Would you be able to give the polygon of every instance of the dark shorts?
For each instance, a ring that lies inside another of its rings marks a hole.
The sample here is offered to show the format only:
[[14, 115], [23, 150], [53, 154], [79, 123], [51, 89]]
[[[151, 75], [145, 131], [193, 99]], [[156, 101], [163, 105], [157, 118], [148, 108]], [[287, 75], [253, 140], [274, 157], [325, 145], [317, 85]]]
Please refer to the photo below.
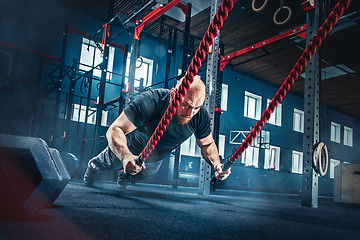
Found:
[[[118, 170], [122, 168], [123, 168], [122, 163], [109, 148], [110, 147], [106, 147], [105, 149], [96, 156], [89, 161], [89, 164], [92, 164], [92, 167], [94, 167], [98, 170], [105, 169], [109, 169]], [[152, 162], [145, 162], [146, 169], [143, 170], [138, 174], [137, 175], [145, 177], [150, 176], [156, 173], [159, 169], [163, 161], [164, 160], [158, 160], [160, 161]]]

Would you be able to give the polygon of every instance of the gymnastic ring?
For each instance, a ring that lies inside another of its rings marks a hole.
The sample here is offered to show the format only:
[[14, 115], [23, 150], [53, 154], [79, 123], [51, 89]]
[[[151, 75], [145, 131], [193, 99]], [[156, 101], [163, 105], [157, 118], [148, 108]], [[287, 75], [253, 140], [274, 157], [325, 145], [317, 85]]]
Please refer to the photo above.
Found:
[[262, 6], [258, 8], [255, 8], [255, 4], [256, 0], [253, 0], [252, 3], [252, 10], [256, 12], [258, 12], [264, 9], [268, 2], [268, 0], [264, 0], [264, 2]]
[[[328, 168], [328, 151], [326, 145], [322, 142], [321, 142], [314, 145], [314, 152], [315, 154], [313, 158], [314, 168], [317, 173], [321, 176], [325, 176], [327, 172]], [[322, 152], [324, 152], [324, 164], [322, 163], [321, 158]]]
[[[282, 6], [284, 7], [281, 7], [278, 9], [277, 10], [274, 14], [273, 17], [273, 22], [278, 25], [281, 25], [287, 23], [290, 18], [292, 14], [292, 12], [291, 8], [287, 6]], [[283, 21], [281, 22], [277, 21], [276, 16], [277, 18], [277, 14], [283, 9], [284, 9], [288, 10], [288, 14], [287, 18]]]
[[140, 65], [138, 66], [136, 66], [136, 68], [140, 68], [142, 65], [144, 61], [142, 57], [141, 56], [136, 60], [140, 59]]

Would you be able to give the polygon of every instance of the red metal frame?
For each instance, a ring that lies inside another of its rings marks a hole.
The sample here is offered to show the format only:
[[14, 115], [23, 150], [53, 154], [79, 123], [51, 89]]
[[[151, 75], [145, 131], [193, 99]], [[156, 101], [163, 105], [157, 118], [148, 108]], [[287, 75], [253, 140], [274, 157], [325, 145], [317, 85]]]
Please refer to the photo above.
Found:
[[181, 0], [174, 0], [164, 6], [162, 5], [161, 5], [155, 9], [143, 18], [141, 24], [135, 27], [135, 30], [134, 39], [139, 40], [142, 29], [153, 21], [179, 3], [180, 3]]
[[317, 0], [308, 0], [304, 2], [301, 4], [301, 8], [302, 7], [304, 11], [307, 11], [315, 9], [315, 1]]
[[189, 11], [188, 5], [182, 4], [184, 3], [179, 2], [176, 6], [180, 9], [182, 10], [186, 17], [187, 15], [188, 17]]
[[303, 37], [301, 34], [306, 31], [306, 24], [302, 25], [280, 34], [271, 38], [267, 39], [255, 44], [238, 51], [230, 54], [226, 56], [222, 56], [221, 59], [220, 66], [220, 70], [222, 71], [230, 60], [255, 50], [260, 49], [268, 45], [276, 42], [283, 39], [288, 38], [294, 35], [300, 35], [298, 36]]
[[[79, 30], [71, 27], [69, 27], [69, 35], [76, 34], [89, 38], [92, 36], [90, 34]], [[110, 42], [110, 45], [118, 48], [124, 53], [126, 52], [126, 47], [115, 42]]]
[[46, 58], [47, 59], [58, 61], [60, 61], [60, 58], [41, 52], [36, 51], [31, 49], [25, 48], [9, 43], [0, 41], [0, 46], [5, 46], [5, 47], [14, 49], [25, 52], [42, 57]]

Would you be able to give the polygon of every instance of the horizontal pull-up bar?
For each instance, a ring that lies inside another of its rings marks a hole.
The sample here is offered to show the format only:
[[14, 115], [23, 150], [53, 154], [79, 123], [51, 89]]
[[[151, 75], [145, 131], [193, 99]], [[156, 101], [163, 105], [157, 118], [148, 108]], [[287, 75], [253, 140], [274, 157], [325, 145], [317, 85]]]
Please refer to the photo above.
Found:
[[[77, 34], [93, 40], [97, 40], [92, 36], [90, 35], [92, 34], [87, 33], [71, 27], [69, 25], [69, 34], [71, 35], [73, 34]], [[108, 43], [112, 46], [119, 48], [123, 53], [126, 53], [126, 46], [124, 46], [114, 42], [112, 42]]]
[[41, 57], [52, 60], [59, 61], [60, 61], [60, 58], [41, 52], [40, 52], [30, 49], [22, 47], [9, 43], [1, 41], [0, 42], [0, 46], [3, 46], [14, 49], [24, 52], [25, 52]]
[[174, 0], [164, 6], [162, 5], [159, 6], [142, 19], [142, 21], [139, 25], [135, 27], [134, 39], [139, 40], [142, 29], [160, 16], [181, 2], [181, 0]]
[[223, 71], [225, 67], [230, 60], [250, 52], [259, 49], [263, 48], [268, 45], [272, 44], [283, 39], [288, 38], [292, 36], [297, 35], [306, 31], [306, 24], [304, 24], [280, 34], [262, 41], [245, 48], [230, 54], [226, 56], [221, 57], [220, 68], [221, 71]]

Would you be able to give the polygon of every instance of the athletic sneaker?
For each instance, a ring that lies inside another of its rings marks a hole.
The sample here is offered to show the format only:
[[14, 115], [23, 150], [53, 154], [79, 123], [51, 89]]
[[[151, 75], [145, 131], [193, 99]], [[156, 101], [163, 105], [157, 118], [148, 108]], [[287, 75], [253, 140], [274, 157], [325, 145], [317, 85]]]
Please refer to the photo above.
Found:
[[92, 166], [92, 162], [89, 162], [88, 166], [84, 175], [83, 182], [84, 180], [85, 185], [89, 186], [89, 187], [93, 186], [94, 183], [96, 179], [97, 170]]
[[118, 173], [117, 186], [122, 189], [126, 189], [129, 181], [129, 175], [126, 174], [122, 168]]

